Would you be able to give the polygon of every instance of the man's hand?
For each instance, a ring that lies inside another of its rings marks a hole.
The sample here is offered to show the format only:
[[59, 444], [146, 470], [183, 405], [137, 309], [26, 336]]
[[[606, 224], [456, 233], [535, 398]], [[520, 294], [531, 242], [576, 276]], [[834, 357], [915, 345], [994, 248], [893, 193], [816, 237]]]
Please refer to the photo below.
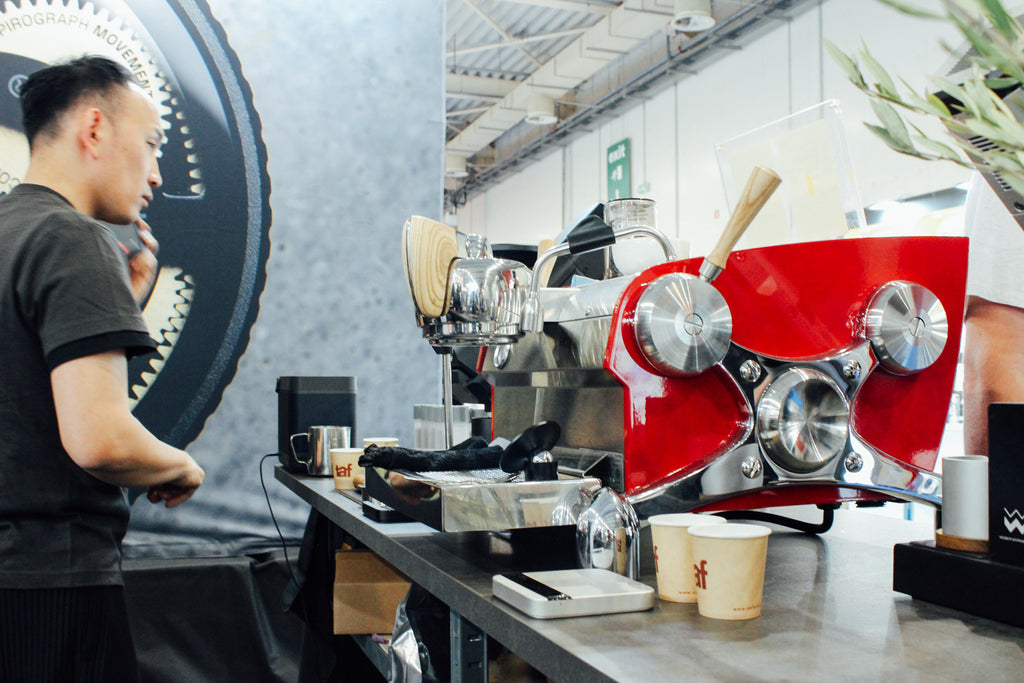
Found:
[[138, 236], [143, 245], [143, 249], [134, 255], [129, 263], [131, 289], [136, 302], [141, 305], [150, 292], [158, 271], [158, 263], [156, 257], [159, 247], [157, 240], [153, 237], [150, 227], [143, 219], [139, 218], [136, 221], [138, 228]]
[[147, 497], [150, 502], [156, 504], [163, 501], [168, 509], [174, 507], [189, 499], [203, 482], [205, 474], [199, 465], [192, 461], [192, 467], [183, 475], [173, 481], [148, 487]]

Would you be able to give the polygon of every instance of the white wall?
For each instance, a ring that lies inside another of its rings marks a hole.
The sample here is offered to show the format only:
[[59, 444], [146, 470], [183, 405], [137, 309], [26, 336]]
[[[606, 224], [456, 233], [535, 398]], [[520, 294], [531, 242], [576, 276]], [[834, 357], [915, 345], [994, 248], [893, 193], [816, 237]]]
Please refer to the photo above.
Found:
[[887, 69], [920, 90], [928, 85], [927, 75], [937, 73], [948, 60], [940, 41], [958, 45], [957, 33], [944, 24], [906, 17], [873, 0], [824, 0], [788, 22], [778, 21], [775, 29], [735, 52], [725, 52], [696, 75], [685, 76], [649, 99], [638, 99], [624, 107], [616, 117], [531, 164], [470, 200], [459, 211], [460, 230], [485, 234], [491, 241], [533, 244], [556, 235], [585, 207], [606, 198], [605, 152], [610, 144], [629, 137], [633, 194], [657, 200], [659, 227], [668, 235], [690, 241], [692, 256], [704, 255], [713, 246], [729, 214], [714, 145], [834, 97], [839, 100], [856, 180], [864, 206], [886, 199], [904, 198], [950, 187], [966, 180], [968, 172], [951, 165], [923, 162], [891, 152], [862, 125], [875, 120], [868, 99], [855, 89], [823, 49], [822, 34], [848, 52], [859, 50], [862, 39]]

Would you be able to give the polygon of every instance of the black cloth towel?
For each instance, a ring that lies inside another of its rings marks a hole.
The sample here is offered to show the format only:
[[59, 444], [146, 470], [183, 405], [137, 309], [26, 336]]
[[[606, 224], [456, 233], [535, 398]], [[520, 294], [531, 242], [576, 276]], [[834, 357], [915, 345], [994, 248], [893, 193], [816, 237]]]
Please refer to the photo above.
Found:
[[428, 451], [399, 447], [382, 447], [371, 445], [367, 447], [358, 462], [361, 467], [376, 467], [388, 469], [401, 469], [409, 471], [454, 471], [488, 469], [497, 468], [505, 448], [498, 446], [488, 446], [487, 440], [481, 437], [473, 437], [445, 451]]

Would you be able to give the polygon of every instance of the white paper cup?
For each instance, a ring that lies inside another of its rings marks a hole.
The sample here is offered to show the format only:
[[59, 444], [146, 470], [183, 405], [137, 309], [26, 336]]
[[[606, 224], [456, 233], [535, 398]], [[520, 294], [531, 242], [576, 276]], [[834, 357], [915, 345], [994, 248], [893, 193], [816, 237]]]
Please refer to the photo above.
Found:
[[332, 448], [330, 451], [332, 470], [336, 490], [354, 490], [358, 479], [359, 483], [364, 481], [364, 468], [358, 465], [358, 459], [363, 453], [363, 448]]
[[977, 455], [942, 457], [942, 531], [944, 535], [976, 540], [988, 540], [989, 535], [988, 472], [988, 457]]
[[718, 619], [733, 620], [751, 619], [760, 616], [768, 540], [771, 530], [758, 524], [731, 524], [696, 526], [689, 528], [692, 550], [694, 576], [696, 584], [698, 611], [702, 616]]
[[696, 602], [697, 598], [691, 553], [691, 542], [687, 529], [692, 526], [725, 524], [727, 520], [721, 517], [694, 513], [678, 513], [672, 514], [655, 515], [649, 518], [654, 548], [658, 593], [660, 598], [668, 601], [690, 603]]
[[375, 445], [379, 447], [396, 447], [399, 445], [399, 441], [397, 437], [367, 437], [363, 439], [364, 447]]

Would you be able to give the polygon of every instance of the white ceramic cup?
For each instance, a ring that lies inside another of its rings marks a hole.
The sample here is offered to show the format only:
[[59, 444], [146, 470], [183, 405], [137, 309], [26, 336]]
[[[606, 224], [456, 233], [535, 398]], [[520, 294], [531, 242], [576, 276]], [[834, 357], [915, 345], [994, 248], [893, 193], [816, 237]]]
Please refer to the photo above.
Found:
[[661, 599], [675, 602], [692, 603], [697, 601], [697, 596], [694, 577], [690, 537], [687, 530], [690, 526], [725, 524], [726, 520], [722, 517], [691, 513], [670, 514], [656, 515], [649, 518], [654, 549], [658, 594]]
[[336, 490], [354, 490], [358, 482], [364, 481], [364, 468], [358, 465], [358, 459], [363, 453], [363, 448], [331, 448], [330, 454], [333, 476]]
[[944, 535], [976, 540], [988, 540], [989, 535], [988, 472], [989, 458], [978, 455], [942, 457], [942, 531]]
[[766, 526], [730, 523], [689, 527], [697, 596], [698, 612], [705, 617], [728, 620], [752, 619], [760, 616], [761, 610], [768, 538], [771, 532]]

